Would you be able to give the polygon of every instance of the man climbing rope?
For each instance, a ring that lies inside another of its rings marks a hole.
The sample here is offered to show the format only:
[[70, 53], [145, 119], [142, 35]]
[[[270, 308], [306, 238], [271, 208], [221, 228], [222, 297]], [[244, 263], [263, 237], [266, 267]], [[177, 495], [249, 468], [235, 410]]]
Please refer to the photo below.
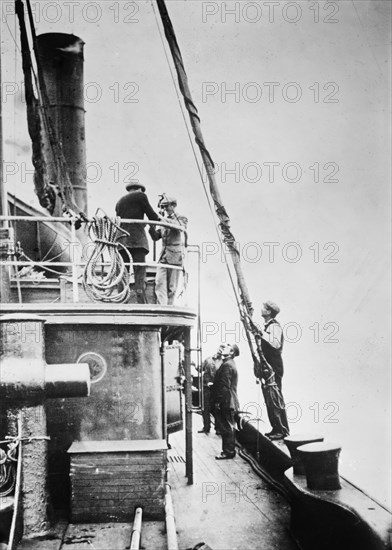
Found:
[[[283, 341], [284, 341], [282, 328], [276, 318], [280, 311], [278, 305], [271, 301], [267, 301], [262, 304], [261, 314], [264, 320], [264, 328], [256, 330], [255, 335], [256, 341], [261, 347], [262, 352], [267, 363], [273, 371], [273, 378], [267, 371], [267, 367], [264, 371], [263, 380], [263, 392], [266, 404], [268, 416], [271, 424], [272, 430], [264, 435], [273, 440], [281, 439], [289, 435], [289, 430], [284, 401], [282, 393], [282, 379], [284, 370], [282, 357]], [[274, 388], [275, 383], [278, 389]]]
[[284, 341], [282, 328], [276, 318], [280, 311], [280, 309], [278, 305], [271, 301], [267, 301], [263, 303], [261, 310], [261, 315], [264, 321], [264, 329], [260, 332], [261, 338], [261, 344], [264, 355], [267, 361], [271, 366], [275, 375], [275, 380], [280, 390], [282, 390], [282, 379], [284, 370], [282, 357], [283, 343]]

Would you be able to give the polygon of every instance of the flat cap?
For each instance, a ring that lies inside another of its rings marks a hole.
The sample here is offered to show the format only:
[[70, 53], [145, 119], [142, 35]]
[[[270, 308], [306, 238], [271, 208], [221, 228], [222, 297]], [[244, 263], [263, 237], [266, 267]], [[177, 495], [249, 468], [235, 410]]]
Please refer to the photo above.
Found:
[[280, 311], [280, 309], [278, 305], [272, 301], [269, 300], [263, 303], [263, 305], [269, 309], [274, 315], [277, 315]]

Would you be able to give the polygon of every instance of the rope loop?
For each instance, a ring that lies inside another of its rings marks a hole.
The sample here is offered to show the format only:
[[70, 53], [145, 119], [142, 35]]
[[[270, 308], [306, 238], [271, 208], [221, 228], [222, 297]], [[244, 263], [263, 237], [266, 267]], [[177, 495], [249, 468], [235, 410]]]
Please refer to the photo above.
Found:
[[95, 246], [91, 255], [87, 262], [83, 275], [83, 287], [87, 295], [95, 302], [101, 302], [124, 303], [128, 302], [130, 297], [129, 274], [119, 249], [127, 251], [130, 263], [132, 263], [132, 259], [127, 250], [118, 240], [122, 235], [128, 234], [120, 227], [120, 218], [118, 217], [111, 219], [102, 211], [104, 215], [100, 216], [96, 215], [90, 223], [88, 228], [89, 234]]
[[19, 444], [18, 438], [12, 438], [12, 440], [7, 443], [7, 451], [0, 447], [0, 499], [10, 494], [14, 491], [16, 480], [17, 449]]

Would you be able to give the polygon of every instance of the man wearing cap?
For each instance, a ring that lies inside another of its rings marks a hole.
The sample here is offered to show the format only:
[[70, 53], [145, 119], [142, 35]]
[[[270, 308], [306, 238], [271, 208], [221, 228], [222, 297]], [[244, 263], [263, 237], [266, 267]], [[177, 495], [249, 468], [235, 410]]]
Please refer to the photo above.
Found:
[[[185, 237], [183, 232], [176, 228], [162, 227], [151, 227], [149, 232], [154, 241], [162, 239], [162, 248], [159, 260], [159, 263], [181, 267], [183, 266]], [[155, 286], [155, 291], [158, 303], [164, 305], [173, 305], [176, 297], [181, 271], [181, 269], [174, 269], [158, 266], [157, 270]], [[181, 226], [186, 229], [188, 221], [187, 218], [176, 213], [177, 200], [173, 197], [167, 197], [164, 193], [159, 203], [159, 207], [163, 210], [164, 220], [165, 221], [174, 225]]]
[[261, 313], [264, 320], [264, 329], [258, 332], [257, 337], [266, 360], [272, 369], [274, 374], [269, 380], [265, 381], [266, 386], [277, 384], [277, 399], [268, 398], [268, 391], [267, 393], [266, 403], [268, 416], [273, 430], [265, 434], [272, 440], [282, 439], [289, 434], [289, 429], [282, 390], [282, 379], [284, 371], [282, 356], [283, 343], [284, 341], [282, 327], [275, 318], [281, 310], [278, 305], [272, 301], [267, 301], [262, 304]]
[[213, 397], [215, 409], [216, 422], [222, 437], [222, 451], [220, 455], [215, 457], [218, 460], [232, 459], [236, 456], [235, 445], [235, 418], [236, 414], [239, 409], [239, 403], [237, 393], [238, 374], [234, 358], [240, 355], [239, 349], [237, 345], [226, 344], [220, 346], [218, 353], [223, 361], [215, 375], [213, 390]]
[[[136, 181], [128, 183], [125, 189], [129, 192], [119, 200], [116, 205], [116, 215], [125, 218], [141, 220], [146, 216], [151, 220], [159, 221], [160, 217], [153, 209], [145, 193], [145, 186]], [[122, 223], [121, 227], [130, 234], [127, 236], [120, 237], [120, 241], [129, 251], [132, 257], [133, 262], [139, 263], [145, 263], [146, 256], [149, 251], [148, 241], [143, 224]], [[135, 287], [138, 303], [147, 303], [145, 292], [145, 282], [146, 266], [134, 266], [135, 282]], [[129, 258], [125, 250], [120, 248], [120, 253], [124, 261], [128, 262]]]

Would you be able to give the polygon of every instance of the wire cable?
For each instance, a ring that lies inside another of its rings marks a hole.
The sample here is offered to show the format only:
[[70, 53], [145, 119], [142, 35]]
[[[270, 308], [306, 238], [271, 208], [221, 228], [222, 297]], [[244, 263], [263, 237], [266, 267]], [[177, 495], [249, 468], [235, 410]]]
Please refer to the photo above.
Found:
[[[153, 1], [151, 0], [151, 4], [155, 19], [165, 56], [179, 105], [184, 123], [195, 161], [200, 177], [209, 208], [211, 216], [213, 220], [215, 229], [222, 249], [223, 251], [224, 243], [223, 238], [219, 230], [219, 225], [215, 221], [215, 214], [211, 202], [211, 198], [208, 192], [206, 184], [203, 177], [203, 174], [192, 137], [192, 136], [181, 99], [181, 94], [179, 93], [177, 81], [176, 81], [167, 51], [166, 46], [156, 12]], [[235, 302], [239, 308], [240, 300], [238, 289], [235, 283], [234, 278], [229, 265], [224, 254], [225, 263], [229, 277], [235, 296]]]

